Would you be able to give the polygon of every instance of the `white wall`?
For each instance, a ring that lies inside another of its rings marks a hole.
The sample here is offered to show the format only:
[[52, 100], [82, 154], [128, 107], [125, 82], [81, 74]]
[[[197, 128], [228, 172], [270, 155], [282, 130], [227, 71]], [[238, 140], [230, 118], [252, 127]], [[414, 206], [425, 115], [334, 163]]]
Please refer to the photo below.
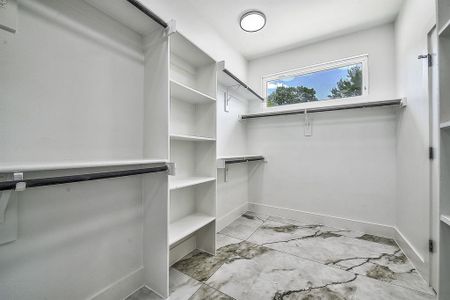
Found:
[[[0, 34], [0, 88], [1, 92], [0, 117], [1, 162], [30, 162], [142, 158], [143, 146], [143, 91], [144, 72], [142, 38], [125, 27], [93, 9], [81, 0], [20, 1], [17, 34], [7, 37]], [[0, 246], [0, 299], [86, 299], [96, 295], [111, 299], [120, 299], [144, 283], [143, 264], [143, 206], [142, 179], [138, 176], [126, 178], [96, 181], [30, 189], [16, 194], [18, 198], [18, 240]], [[167, 175], [150, 175], [150, 183], [158, 183], [162, 190], [167, 189]], [[69, 175], [62, 172], [25, 173], [26, 178]], [[98, 172], [102, 169], [83, 169], [73, 173]], [[149, 206], [153, 208], [156, 204], [149, 194]], [[103, 289], [107, 294], [100, 294]]]
[[395, 96], [396, 87], [395, 66], [395, 54], [394, 29], [393, 24], [386, 25], [328, 40], [292, 50], [260, 58], [249, 62], [249, 85], [253, 87], [256, 91], [261, 91], [262, 85], [262, 76], [313, 65], [364, 54], [369, 54], [369, 94], [368, 99], [373, 100], [391, 99]]
[[170, 1], [158, 0], [142, 0], [141, 2], [166, 21], [176, 20], [177, 29], [190, 40], [217, 61], [226, 60], [227, 66], [231, 71], [241, 78], [247, 79], [247, 61], [240, 53], [229, 45], [199, 14], [195, 13], [187, 2], [182, 0], [174, 0]]
[[397, 207], [396, 222], [399, 230], [416, 250], [422, 261], [416, 261], [416, 265], [426, 278], [429, 270], [423, 263], [427, 263], [428, 257], [429, 217], [427, 213], [430, 205], [429, 198], [429, 162], [428, 158], [429, 136], [429, 107], [428, 100], [424, 86], [424, 62], [417, 60], [417, 55], [427, 53], [427, 35], [435, 21], [435, 14], [434, 1], [410, 0], [405, 2], [396, 24], [396, 43], [398, 94], [408, 98], [408, 107], [399, 115], [397, 135], [398, 140], [397, 144], [398, 182]]
[[[249, 202], [333, 216], [359, 221], [394, 226], [395, 221], [396, 175], [396, 121], [395, 110], [388, 108], [377, 109], [357, 110], [313, 114], [313, 137], [304, 137], [303, 116], [278, 117], [247, 121], [250, 152], [263, 153], [269, 162], [258, 169], [252, 170], [249, 180]], [[293, 68], [306, 66], [366, 53], [369, 55], [370, 89], [370, 98], [380, 100], [393, 98], [395, 91], [395, 74], [394, 25], [390, 24], [369, 30], [322, 42], [249, 62], [249, 77], [253, 86], [259, 90], [261, 86], [261, 76]], [[378, 230], [383, 230], [384, 226], [378, 226]]]

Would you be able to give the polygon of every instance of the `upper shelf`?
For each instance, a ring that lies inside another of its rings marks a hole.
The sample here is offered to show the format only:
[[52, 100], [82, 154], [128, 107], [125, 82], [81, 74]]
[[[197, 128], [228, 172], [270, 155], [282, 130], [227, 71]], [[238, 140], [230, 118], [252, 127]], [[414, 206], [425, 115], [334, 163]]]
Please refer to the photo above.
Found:
[[170, 80], [171, 97], [193, 104], [214, 103], [216, 99], [201, 92], [174, 80]]
[[167, 23], [162, 20], [162, 19], [152, 12], [137, 0], [84, 0], [88, 3], [121, 23], [126, 25], [133, 30], [145, 36], [162, 27], [167, 27]]
[[233, 92], [239, 96], [245, 99], [250, 100], [255, 100], [264, 101], [264, 98], [252, 89], [245, 83], [227, 69], [225, 67], [225, 62], [223, 61], [218, 64], [218, 81], [226, 87], [233, 88]]
[[217, 160], [217, 167], [220, 168], [225, 168], [226, 165], [233, 164], [243, 163], [257, 161], [263, 161], [265, 160], [264, 156], [260, 155], [243, 155], [241, 156], [235, 156], [219, 157]]
[[140, 160], [121, 160], [99, 161], [88, 161], [66, 162], [45, 163], [35, 164], [9, 164], [0, 166], [0, 173], [22, 172], [39, 171], [65, 170], [86, 168], [107, 167], [128, 166], [137, 165], [141, 165], [158, 164], [167, 163], [168, 161], [164, 159], [144, 159]]
[[372, 101], [352, 103], [347, 103], [335, 105], [323, 105], [319, 106], [300, 109], [294, 109], [278, 110], [262, 112], [253, 113], [244, 115], [240, 115], [242, 120], [252, 119], [268, 117], [303, 114], [308, 113], [308, 114], [313, 113], [336, 111], [352, 109], [370, 108], [377, 107], [386, 107], [390, 106], [399, 107], [406, 107], [406, 99], [394, 99], [390, 100]]

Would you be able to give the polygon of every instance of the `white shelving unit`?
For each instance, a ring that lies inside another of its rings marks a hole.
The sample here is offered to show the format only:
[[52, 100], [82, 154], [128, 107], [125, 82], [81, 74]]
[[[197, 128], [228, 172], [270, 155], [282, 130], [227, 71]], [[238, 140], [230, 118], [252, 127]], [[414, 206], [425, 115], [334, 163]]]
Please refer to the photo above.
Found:
[[440, 299], [450, 299], [450, 287], [447, 282], [450, 282], [450, 185], [450, 130], [449, 132], [450, 124], [450, 87], [448, 83], [450, 79], [450, 0], [437, 0], [437, 14], [438, 39], [439, 51], [438, 55], [439, 63], [439, 92], [440, 98], [439, 102], [440, 124], [440, 144], [438, 149], [440, 166], [440, 181], [439, 185], [440, 191], [440, 205], [439, 203], [440, 217], [439, 258], [439, 293]]
[[180, 258], [197, 248], [215, 255], [216, 209], [216, 172], [215, 168], [216, 148], [216, 62], [178, 32], [171, 35], [170, 40], [170, 100], [170, 160], [176, 164], [176, 175], [169, 178], [170, 200], [169, 244], [171, 249], [170, 263], [174, 263]]

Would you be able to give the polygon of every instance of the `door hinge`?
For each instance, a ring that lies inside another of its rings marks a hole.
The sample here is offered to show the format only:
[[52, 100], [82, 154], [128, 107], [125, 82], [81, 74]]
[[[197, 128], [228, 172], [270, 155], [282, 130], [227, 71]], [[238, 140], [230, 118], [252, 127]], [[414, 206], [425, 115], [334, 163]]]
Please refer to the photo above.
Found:
[[431, 238], [429, 241], [429, 252], [432, 253], [434, 252], [434, 242]]
[[434, 159], [434, 148], [433, 147], [429, 147], [429, 159], [432, 160]]
[[431, 67], [433, 66], [433, 59], [431, 54], [426, 54], [424, 55], [420, 55], [419, 54], [418, 59], [427, 59], [428, 61], [428, 66]]

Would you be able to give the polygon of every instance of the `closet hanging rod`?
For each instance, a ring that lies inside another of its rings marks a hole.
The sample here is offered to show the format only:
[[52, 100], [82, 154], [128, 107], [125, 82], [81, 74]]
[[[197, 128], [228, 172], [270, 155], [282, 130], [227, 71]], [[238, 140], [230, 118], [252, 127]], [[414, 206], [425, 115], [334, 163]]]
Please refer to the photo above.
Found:
[[343, 110], [356, 109], [376, 107], [393, 106], [402, 106], [403, 104], [402, 99], [396, 99], [394, 100], [387, 100], [374, 102], [370, 102], [359, 104], [353, 104], [338, 106], [329, 107], [313, 108], [297, 110], [285, 111], [274, 112], [262, 113], [243, 115], [241, 117], [242, 120], [249, 119], [262, 118], [266, 117], [279, 116], [290, 115], [305, 114], [305, 110], [308, 114], [313, 113], [326, 112]]
[[18, 185], [24, 186], [26, 188], [48, 186], [70, 183], [88, 181], [106, 179], [114, 178], [137, 175], [152, 173], [163, 172], [168, 171], [169, 167], [166, 165], [162, 166], [147, 168], [133, 169], [117, 171], [103, 172], [74, 175], [54, 177], [41, 178], [6, 181], [0, 182], [0, 191], [12, 190], [16, 190]]
[[233, 160], [229, 160], [225, 161], [225, 165], [234, 164], [249, 162], [255, 161], [259, 161], [264, 160], [264, 157], [261, 156], [261, 157], [246, 158]]
[[259, 99], [259, 100], [264, 101], [264, 98], [259, 95], [252, 89], [246, 84], [243, 82], [228, 70], [224, 68], [223, 71], [225, 73], [232, 78], [237, 82], [243, 87], [246, 89]]
[[166, 28], [168, 27], [168, 23], [167, 23], [154, 13], [143, 5], [140, 1], [134, 0], [127, 0], [127, 1], [138, 9], [143, 13], [152, 19], [157, 23], [161, 25], [162, 27]]

